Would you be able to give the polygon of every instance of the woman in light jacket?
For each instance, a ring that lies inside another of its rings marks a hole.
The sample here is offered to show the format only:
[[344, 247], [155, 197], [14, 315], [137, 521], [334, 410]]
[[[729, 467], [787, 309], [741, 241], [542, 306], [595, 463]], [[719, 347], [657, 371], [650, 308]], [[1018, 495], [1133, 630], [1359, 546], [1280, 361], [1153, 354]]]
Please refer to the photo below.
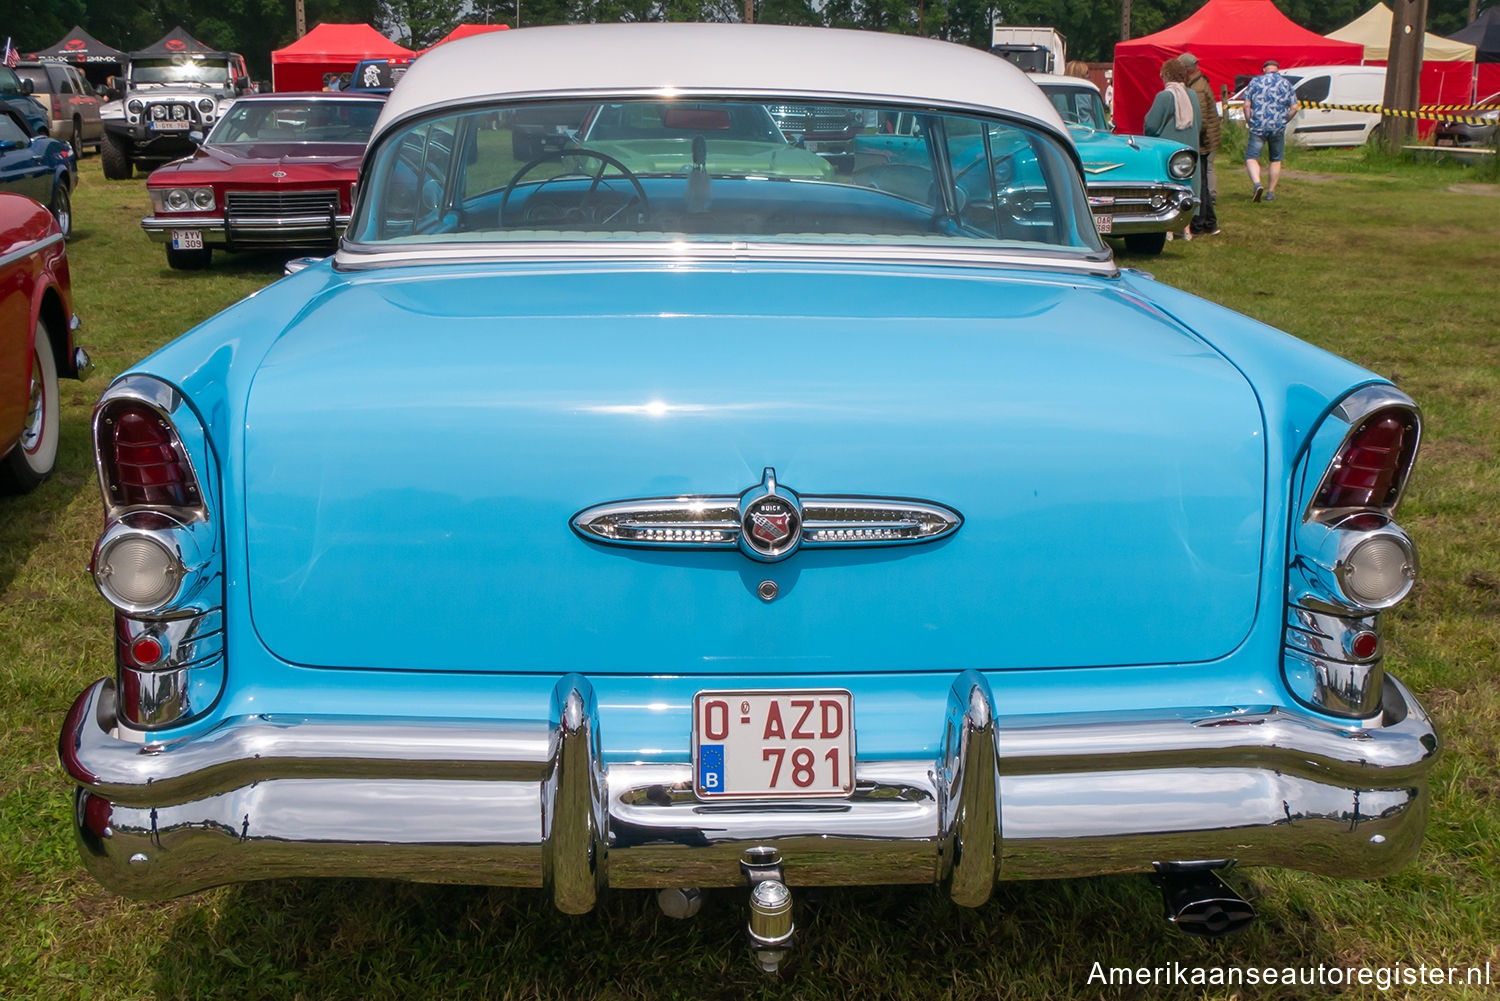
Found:
[[[1197, 151], [1201, 119], [1201, 112], [1197, 98], [1187, 87], [1187, 69], [1174, 58], [1165, 62], [1160, 70], [1165, 87], [1156, 96], [1145, 118], [1145, 134], [1170, 140]], [[1193, 176], [1186, 180], [1194, 192], [1198, 191], [1196, 167]], [[1184, 232], [1184, 238], [1191, 239], [1191, 232]]]

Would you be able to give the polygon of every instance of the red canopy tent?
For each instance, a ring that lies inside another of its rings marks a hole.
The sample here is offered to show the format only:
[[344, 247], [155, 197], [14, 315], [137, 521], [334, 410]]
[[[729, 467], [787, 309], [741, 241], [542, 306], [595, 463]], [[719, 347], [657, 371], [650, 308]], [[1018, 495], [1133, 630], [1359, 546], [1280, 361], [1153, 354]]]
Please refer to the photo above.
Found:
[[1268, 0], [1209, 0], [1202, 8], [1178, 24], [1148, 36], [1119, 43], [1115, 47], [1114, 87], [1114, 115], [1119, 132], [1141, 133], [1145, 115], [1156, 93], [1162, 89], [1161, 64], [1185, 51], [1197, 56], [1200, 68], [1218, 95], [1221, 87], [1233, 87], [1237, 76], [1259, 74], [1264, 60], [1275, 57], [1284, 69], [1296, 66], [1359, 64], [1363, 57], [1363, 45], [1327, 39], [1290, 21]]
[[509, 25], [503, 24], [474, 24], [464, 23], [458, 25], [450, 32], [432, 45], [419, 51], [419, 55], [446, 43], [470, 36], [509, 29]]
[[415, 53], [391, 41], [367, 24], [320, 23], [301, 38], [284, 48], [272, 52], [273, 91], [322, 90], [326, 73], [350, 73], [361, 59], [371, 58], [413, 57]]

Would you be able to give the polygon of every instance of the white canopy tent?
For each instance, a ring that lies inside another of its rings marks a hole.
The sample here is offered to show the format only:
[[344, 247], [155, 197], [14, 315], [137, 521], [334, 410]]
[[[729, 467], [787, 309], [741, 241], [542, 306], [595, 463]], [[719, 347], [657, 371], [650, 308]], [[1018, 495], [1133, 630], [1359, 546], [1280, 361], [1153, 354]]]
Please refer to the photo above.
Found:
[[[1364, 59], [1368, 62], [1383, 62], [1389, 59], [1389, 43], [1392, 29], [1393, 13], [1385, 3], [1378, 3], [1364, 14], [1338, 30], [1328, 33], [1329, 38], [1361, 44], [1365, 47]], [[1476, 47], [1429, 33], [1424, 34], [1423, 62], [1474, 62], [1476, 58]]]

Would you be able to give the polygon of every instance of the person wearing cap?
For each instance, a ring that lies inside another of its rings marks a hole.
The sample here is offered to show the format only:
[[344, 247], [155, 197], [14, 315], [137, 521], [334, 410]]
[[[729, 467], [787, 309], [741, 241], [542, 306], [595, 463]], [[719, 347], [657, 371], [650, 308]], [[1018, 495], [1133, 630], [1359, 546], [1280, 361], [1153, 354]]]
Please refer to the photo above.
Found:
[[1198, 98], [1200, 109], [1200, 128], [1198, 146], [1200, 157], [1198, 202], [1190, 230], [1197, 235], [1214, 235], [1220, 233], [1214, 203], [1217, 196], [1217, 184], [1215, 155], [1221, 144], [1221, 121], [1211, 85], [1200, 70], [1197, 57], [1188, 51], [1176, 57], [1186, 72], [1188, 89]]
[[[1279, 72], [1279, 62], [1275, 59], [1267, 59], [1263, 65], [1263, 72], [1247, 85], [1244, 92], [1244, 107], [1247, 126], [1250, 133], [1246, 151], [1246, 168], [1252, 183], [1252, 201], [1275, 200], [1284, 151], [1285, 128], [1297, 111], [1297, 100], [1294, 85]], [[1268, 149], [1269, 165], [1266, 188], [1262, 186], [1259, 158], [1262, 148]]]

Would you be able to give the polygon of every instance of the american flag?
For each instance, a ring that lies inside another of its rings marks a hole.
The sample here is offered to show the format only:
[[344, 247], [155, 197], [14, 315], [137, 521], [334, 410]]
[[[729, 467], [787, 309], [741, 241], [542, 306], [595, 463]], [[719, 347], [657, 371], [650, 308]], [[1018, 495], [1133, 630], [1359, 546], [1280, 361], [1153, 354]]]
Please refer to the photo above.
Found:
[[12, 68], [16, 67], [20, 60], [19, 53], [13, 46], [11, 36], [6, 38], [3, 55], [3, 59], [6, 65]]

